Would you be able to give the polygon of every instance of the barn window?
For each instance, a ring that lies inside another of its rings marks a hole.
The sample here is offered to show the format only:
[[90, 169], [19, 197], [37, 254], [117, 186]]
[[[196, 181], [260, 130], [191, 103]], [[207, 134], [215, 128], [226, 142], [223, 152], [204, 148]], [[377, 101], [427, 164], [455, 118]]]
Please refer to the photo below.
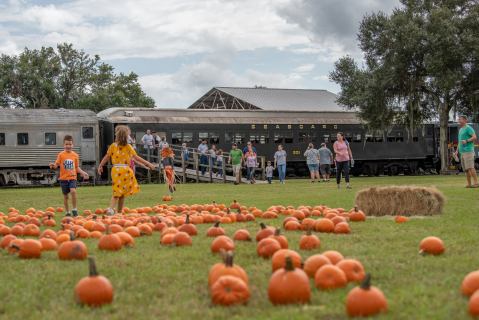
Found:
[[0, 133], [0, 145], [5, 145], [5, 133]]
[[172, 135], [172, 144], [181, 144], [182, 142], [182, 133], [180, 132], [173, 132]]
[[17, 144], [20, 145], [27, 145], [29, 144], [29, 140], [28, 133], [17, 133]]
[[93, 133], [93, 127], [82, 127], [82, 138], [85, 139], [92, 139], [94, 138]]
[[56, 133], [45, 133], [45, 145], [56, 145]]
[[191, 132], [185, 132], [183, 133], [183, 137], [182, 141], [185, 143], [191, 143], [193, 140], [193, 133]]

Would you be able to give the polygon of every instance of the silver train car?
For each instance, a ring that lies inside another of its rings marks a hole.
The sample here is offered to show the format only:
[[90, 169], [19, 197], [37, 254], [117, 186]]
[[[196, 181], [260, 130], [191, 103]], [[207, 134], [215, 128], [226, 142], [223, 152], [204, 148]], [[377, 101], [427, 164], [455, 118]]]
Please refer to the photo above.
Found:
[[79, 154], [81, 167], [93, 176], [95, 168], [99, 161], [99, 128], [97, 116], [94, 112], [89, 110], [44, 109], [38, 110], [26, 109], [0, 109], [0, 186], [11, 185], [50, 185], [56, 182], [58, 172], [49, 169], [49, 163], [54, 162], [58, 153], [63, 150], [63, 139], [65, 135], [72, 135], [74, 142], [74, 151]]

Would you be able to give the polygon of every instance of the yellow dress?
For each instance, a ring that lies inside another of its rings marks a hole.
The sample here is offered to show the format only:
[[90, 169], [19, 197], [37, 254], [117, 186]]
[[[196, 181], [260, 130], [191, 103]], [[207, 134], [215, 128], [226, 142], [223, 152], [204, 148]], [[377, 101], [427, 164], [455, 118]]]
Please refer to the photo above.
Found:
[[137, 154], [131, 145], [120, 146], [113, 142], [110, 146], [107, 152], [113, 165], [111, 172], [112, 182], [113, 196], [116, 197], [129, 196], [139, 192], [139, 187], [134, 172], [130, 167], [130, 163], [133, 156]]

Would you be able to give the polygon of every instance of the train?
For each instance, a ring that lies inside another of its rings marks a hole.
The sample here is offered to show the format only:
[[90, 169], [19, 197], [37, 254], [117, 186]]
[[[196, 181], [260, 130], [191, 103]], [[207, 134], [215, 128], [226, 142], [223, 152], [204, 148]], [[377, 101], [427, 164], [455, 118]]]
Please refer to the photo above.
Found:
[[[416, 174], [439, 171], [439, 132], [437, 124], [425, 124], [411, 131], [405, 126], [393, 126], [386, 132], [376, 133], [368, 131], [362, 124], [355, 112], [339, 112], [240, 110], [220, 110], [145, 108], [109, 108], [96, 114], [89, 110], [67, 109], [44, 109], [40, 110], [24, 109], [0, 109], [0, 186], [13, 185], [50, 185], [56, 182], [56, 172], [49, 169], [48, 164], [54, 161], [57, 153], [63, 149], [63, 136], [68, 134], [74, 137], [74, 150], [79, 154], [82, 168], [95, 177], [96, 168], [102, 156], [114, 139], [114, 130], [117, 125], [124, 124], [129, 126], [138, 143], [147, 129], [152, 130], [172, 144], [177, 145], [185, 143], [190, 147], [196, 147], [203, 138], [225, 151], [229, 151], [233, 142], [244, 147], [249, 140], [253, 143], [259, 155], [271, 161], [278, 144], [282, 144], [288, 155], [288, 176], [304, 176], [308, 174], [303, 154], [310, 142], [317, 146], [324, 142], [331, 148], [338, 132], [343, 132], [351, 147], [355, 162], [351, 171], [354, 176], [364, 175], [368, 176], [381, 175]], [[457, 144], [457, 125], [451, 124], [449, 128], [449, 144], [452, 149]], [[478, 132], [479, 126], [473, 123], [474, 129]]]

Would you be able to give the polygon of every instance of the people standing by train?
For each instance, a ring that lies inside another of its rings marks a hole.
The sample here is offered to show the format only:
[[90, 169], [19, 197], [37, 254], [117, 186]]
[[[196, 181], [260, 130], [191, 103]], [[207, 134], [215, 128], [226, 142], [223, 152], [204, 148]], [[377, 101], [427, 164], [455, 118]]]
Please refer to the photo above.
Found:
[[142, 137], [141, 141], [143, 145], [144, 151], [147, 155], [147, 159], [150, 160], [150, 156], [151, 156], [155, 147], [155, 144], [153, 135], [151, 134], [151, 130], [147, 129], [146, 134]]
[[306, 158], [307, 165], [310, 172], [311, 182], [312, 183], [314, 183], [316, 179], [318, 183], [319, 181], [320, 183], [319, 168], [319, 153], [318, 149], [315, 149], [313, 143], [309, 143], [308, 147], [304, 154]]
[[236, 143], [233, 143], [232, 148], [230, 151], [229, 161], [228, 161], [232, 166], [233, 172], [235, 176], [236, 180], [233, 184], [237, 185], [241, 183], [241, 171], [243, 159], [243, 151], [239, 150]]
[[[243, 156], [247, 153], [250, 147], [252, 148], [255, 153], [257, 152], [255, 147], [253, 145], [251, 141], [248, 141], [246, 146], [242, 149]], [[248, 168], [247, 166], [247, 170], [246, 177], [249, 182], [250, 173]]]
[[342, 172], [345, 178], [346, 186], [347, 189], [351, 189], [349, 175], [349, 162], [352, 161], [352, 153], [348, 142], [344, 139], [344, 135], [341, 131], [337, 135], [337, 141], [334, 142], [333, 147], [335, 153], [336, 171], [336, 180], [338, 189], [340, 189], [341, 177]]
[[467, 184], [466, 188], [479, 188], [475, 166], [475, 162], [474, 143], [477, 139], [477, 136], [473, 128], [467, 124], [468, 120], [466, 116], [459, 116], [458, 121], [460, 128], [458, 135], [458, 149], [456, 152], [456, 157], [459, 153], [462, 168], [466, 173]]
[[[58, 179], [64, 198], [64, 208], [67, 216], [73, 215], [74, 217], [78, 216], [77, 203], [77, 175], [81, 174], [84, 180], [89, 180], [89, 175], [79, 167], [79, 157], [77, 153], [73, 151], [73, 137], [67, 134], [64, 138], [64, 151], [59, 153], [55, 162], [49, 164], [51, 169], [55, 169], [60, 168], [60, 175]], [[69, 208], [69, 195], [71, 195], [72, 209], [71, 215]]]
[[182, 146], [181, 153], [183, 161], [186, 162], [189, 160], [189, 156], [190, 152], [189, 151], [186, 143], [182, 143]]
[[272, 184], [274, 168], [271, 163], [271, 161], [268, 161], [267, 164], [266, 169], [265, 167], [267, 182], [268, 180], [268, 184]]
[[248, 150], [244, 156], [246, 165], [248, 170], [247, 170], [249, 177], [248, 175], [248, 179], [252, 185], [255, 183], [255, 170], [258, 164], [257, 161], [257, 156], [256, 152], [254, 152], [252, 145], [248, 146]]
[[197, 152], [199, 153], [200, 167], [202, 176], [203, 175], [205, 175], [206, 169], [208, 165], [208, 148], [207, 141], [203, 139], [197, 149]]
[[111, 170], [112, 186], [112, 196], [109, 207], [107, 210], [107, 215], [113, 215], [115, 206], [118, 208], [118, 213], [121, 213], [123, 209], [125, 197], [132, 195], [139, 192], [139, 186], [134, 174], [129, 165], [131, 159], [145, 166], [151, 170], [155, 170], [156, 166], [148, 161], [145, 160], [137, 155], [136, 151], [128, 143], [128, 139], [127, 138], [130, 133], [128, 126], [120, 125], [115, 128], [115, 142], [110, 145], [106, 154], [101, 161], [98, 168], [98, 173], [100, 176], [103, 172], [103, 167], [110, 159], [113, 166]]
[[285, 150], [283, 150], [283, 146], [281, 144], [279, 145], [278, 146], [278, 151], [275, 152], [274, 157], [274, 167], [278, 169], [278, 173], [280, 182], [281, 184], [285, 184], [286, 170], [286, 161], [287, 155]]
[[212, 144], [210, 149], [208, 151], [210, 162], [210, 167], [212, 171], [216, 171], [214, 169], [216, 165], [217, 156], [217, 152], [216, 145], [214, 144]]
[[320, 168], [320, 172], [324, 183], [325, 182], [330, 182], [331, 165], [333, 162], [333, 155], [330, 149], [326, 147], [326, 143], [322, 143], [320, 149], [318, 150], [320, 158], [319, 160]]
[[223, 160], [224, 162], [223, 155], [223, 150], [221, 149], [219, 149], [217, 153], [217, 158], [216, 162], [218, 169], [218, 171], [216, 175], [218, 177], [222, 177], [223, 175]]

